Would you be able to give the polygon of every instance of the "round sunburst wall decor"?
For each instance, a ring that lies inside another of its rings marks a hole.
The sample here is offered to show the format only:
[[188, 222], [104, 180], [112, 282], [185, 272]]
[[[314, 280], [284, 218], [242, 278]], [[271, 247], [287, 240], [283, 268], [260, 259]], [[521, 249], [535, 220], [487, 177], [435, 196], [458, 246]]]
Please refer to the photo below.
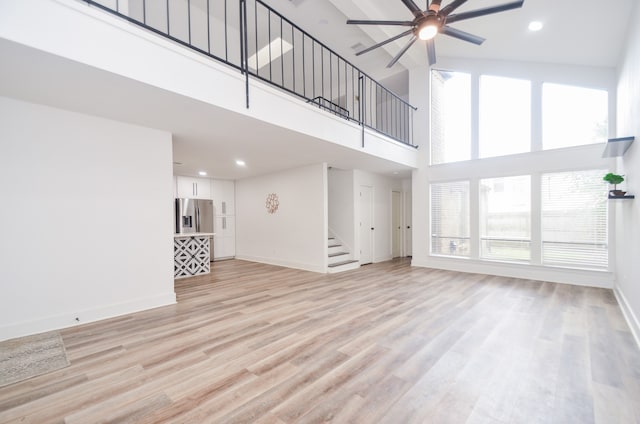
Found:
[[279, 205], [279, 201], [278, 197], [276, 193], [272, 193], [267, 195], [265, 207], [266, 206], [267, 211], [271, 214], [274, 214], [278, 209]]

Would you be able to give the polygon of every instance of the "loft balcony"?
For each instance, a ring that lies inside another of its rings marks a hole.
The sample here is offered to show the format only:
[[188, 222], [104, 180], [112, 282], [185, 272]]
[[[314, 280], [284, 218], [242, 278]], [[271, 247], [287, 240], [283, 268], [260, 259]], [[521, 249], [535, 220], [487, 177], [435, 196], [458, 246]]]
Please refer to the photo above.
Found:
[[[0, 50], [8, 65], [3, 67], [0, 94], [172, 132], [174, 141], [174, 160], [188, 162], [195, 157], [205, 155], [216, 156], [231, 145], [269, 160], [274, 151], [298, 151], [289, 164], [286, 157], [278, 157], [278, 168], [322, 161], [338, 167], [367, 169], [376, 173], [416, 168], [416, 143], [412, 131], [415, 108], [264, 3], [259, 0], [189, 0], [168, 2], [145, 0], [35, 0], [28, 2], [12, 0], [0, 5]], [[241, 177], [234, 170], [221, 163], [218, 169], [229, 178]], [[253, 173], [273, 171], [266, 159]], [[181, 169], [184, 174], [195, 170]]]

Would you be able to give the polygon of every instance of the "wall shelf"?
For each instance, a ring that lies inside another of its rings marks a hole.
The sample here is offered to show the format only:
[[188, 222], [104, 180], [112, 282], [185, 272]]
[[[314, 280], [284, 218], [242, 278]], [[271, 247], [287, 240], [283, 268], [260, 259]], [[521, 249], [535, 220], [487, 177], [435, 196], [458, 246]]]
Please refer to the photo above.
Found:
[[633, 142], [635, 137], [631, 136], [632, 137], [626, 137], [610, 139], [607, 141], [605, 149], [602, 155], [603, 158], [610, 157], [616, 157], [623, 156]]
[[635, 197], [635, 195], [616, 196], [613, 196], [609, 195], [608, 198], [611, 199], [634, 199]]

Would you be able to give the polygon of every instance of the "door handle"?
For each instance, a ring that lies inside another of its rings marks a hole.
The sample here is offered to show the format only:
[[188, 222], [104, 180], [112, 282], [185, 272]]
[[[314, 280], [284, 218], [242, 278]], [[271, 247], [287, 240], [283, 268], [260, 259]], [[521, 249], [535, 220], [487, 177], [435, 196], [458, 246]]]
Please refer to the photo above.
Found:
[[371, 227], [371, 230], [374, 230], [374, 227]]

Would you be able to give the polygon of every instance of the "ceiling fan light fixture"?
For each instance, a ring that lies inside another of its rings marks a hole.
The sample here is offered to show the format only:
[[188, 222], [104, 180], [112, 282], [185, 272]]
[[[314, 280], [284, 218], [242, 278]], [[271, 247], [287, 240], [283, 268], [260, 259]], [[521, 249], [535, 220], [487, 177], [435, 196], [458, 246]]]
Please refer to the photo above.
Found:
[[438, 32], [438, 28], [437, 24], [433, 22], [429, 22], [420, 28], [418, 32], [418, 37], [422, 40], [428, 40], [432, 39], [436, 36]]

